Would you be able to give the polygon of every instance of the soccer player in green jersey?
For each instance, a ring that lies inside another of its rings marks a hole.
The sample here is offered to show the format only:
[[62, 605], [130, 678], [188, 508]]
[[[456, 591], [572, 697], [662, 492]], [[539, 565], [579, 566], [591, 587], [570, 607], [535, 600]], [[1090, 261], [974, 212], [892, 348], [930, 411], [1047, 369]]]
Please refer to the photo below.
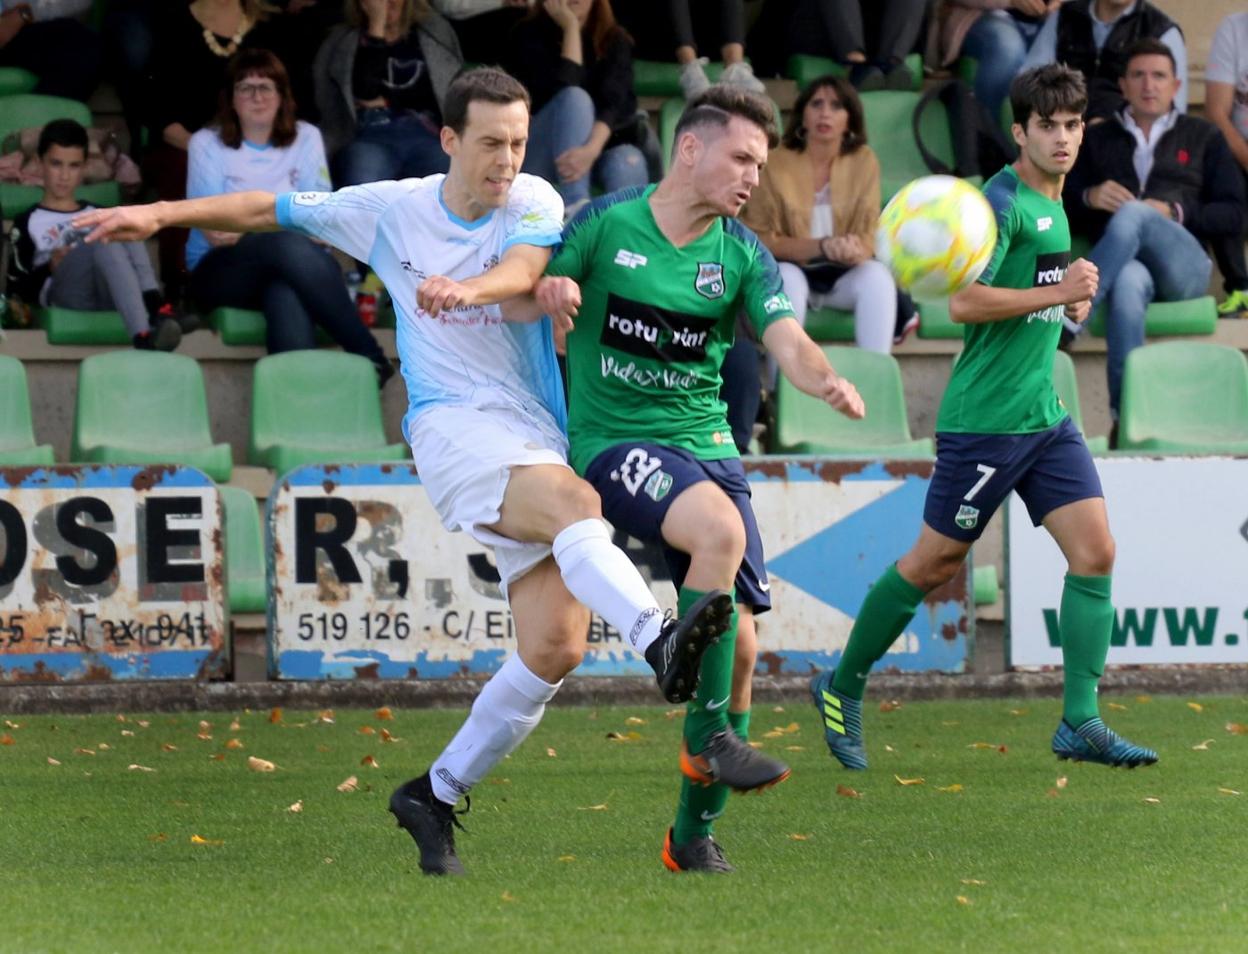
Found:
[[995, 213], [999, 234], [993, 256], [978, 281], [950, 298], [951, 317], [965, 326], [964, 349], [941, 404], [937, 421], [937, 458], [917, 543], [870, 588], [836, 671], [816, 675], [810, 687], [833, 756], [849, 769], [867, 768], [860, 713], [868, 672], [906, 627], [925, 595], [953, 578], [987, 521], [1012, 489], [1021, 496], [1033, 521], [1051, 533], [1069, 563], [1058, 617], [1065, 678], [1062, 719], [1051, 744], [1058, 757], [1132, 767], [1157, 761], [1156, 752], [1127, 742], [1106, 727], [1098, 712], [1097, 689], [1109, 648], [1114, 613], [1109, 595], [1115, 550], [1098, 475], [1082, 437], [1058, 399], [1052, 383], [1052, 365], [1064, 315], [1082, 323], [1098, 286], [1096, 266], [1083, 259], [1070, 263], [1070, 233], [1060, 198], [1065, 175], [1074, 164], [1082, 139], [1086, 91], [1081, 74], [1054, 63], [1022, 73], [1012, 83], [1013, 136], [1020, 149], [1019, 159], [988, 180], [983, 190]]
[[850, 417], [863, 417], [863, 404], [854, 386], [837, 375], [794, 317], [772, 255], [736, 217], [749, 198], [776, 137], [771, 103], [755, 94], [717, 85], [690, 103], [677, 125], [671, 168], [658, 186], [616, 193], [596, 202], [565, 229], [563, 244], [536, 288], [536, 305], [558, 324], [577, 320], [566, 341], [570, 401], [569, 432], [572, 465], [599, 491], [606, 519], [635, 537], [662, 542], [683, 609], [714, 588], [735, 588], [737, 608], [729, 628], [702, 658], [699, 687], [687, 710], [680, 763], [684, 778], [677, 816], [664, 844], [663, 861], [673, 871], [732, 871], [711, 833], [731, 790], [748, 791], [768, 787], [788, 777], [787, 766], [746, 745], [755, 644], [754, 614], [770, 608], [770, 594], [761, 542], [749, 499], [749, 486], [719, 397], [721, 363], [733, 340], [736, 315], [743, 310], [780, 367], [796, 386]]

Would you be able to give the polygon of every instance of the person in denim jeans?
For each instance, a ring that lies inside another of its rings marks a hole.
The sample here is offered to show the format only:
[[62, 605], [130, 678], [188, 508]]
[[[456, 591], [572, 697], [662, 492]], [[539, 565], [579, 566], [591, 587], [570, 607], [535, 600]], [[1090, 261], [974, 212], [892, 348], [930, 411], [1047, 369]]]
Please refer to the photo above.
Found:
[[659, 157], [646, 155], [652, 140], [633, 91], [632, 40], [616, 22], [609, 0], [548, 0], [521, 24], [514, 36], [508, 70], [528, 88], [533, 98], [533, 115], [523, 171], [541, 176], [557, 184], [570, 219], [589, 199], [591, 181], [607, 192], [646, 184], [650, 178], [650, 161]]
[[1099, 269], [1100, 283], [1092, 308], [1107, 302], [1107, 373], [1112, 415], [1117, 420], [1125, 360], [1128, 352], [1144, 343], [1146, 309], [1150, 302], [1187, 300], [1207, 293], [1212, 266], [1203, 242], [1221, 235], [1242, 234], [1245, 216], [1244, 184], [1220, 131], [1209, 122], [1177, 112], [1173, 104], [1179, 84], [1170, 48], [1156, 39], [1141, 39], [1131, 47], [1120, 85], [1128, 106], [1107, 121], [1088, 128], [1085, 143], [1065, 190], [1066, 207], [1082, 231], [1098, 239], [1088, 257]]

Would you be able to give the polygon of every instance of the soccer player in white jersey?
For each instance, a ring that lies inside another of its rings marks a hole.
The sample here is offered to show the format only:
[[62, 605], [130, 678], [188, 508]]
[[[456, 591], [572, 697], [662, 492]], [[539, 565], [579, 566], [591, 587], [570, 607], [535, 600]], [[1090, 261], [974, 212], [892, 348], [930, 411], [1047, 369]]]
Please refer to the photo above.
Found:
[[563, 202], [545, 180], [520, 173], [528, 134], [529, 98], [524, 86], [497, 69], [468, 70], [452, 82], [445, 99], [442, 145], [451, 158], [448, 175], [348, 187], [333, 193], [240, 193], [86, 213], [74, 223], [94, 228], [87, 241], [142, 239], [169, 225], [251, 232], [285, 227], [316, 237], [369, 264], [388, 287], [398, 313], [398, 351], [410, 401], [403, 425], [424, 487], [448, 530], [465, 530], [493, 550], [515, 624], [518, 649], [482, 689], [465, 724], [427, 772], [396, 789], [389, 807], [420, 848], [422, 870], [430, 874], [463, 874], [454, 846], [454, 804], [532, 731], [563, 679], [582, 660], [589, 622], [581, 603], [597, 612], [654, 666], [660, 687], [668, 701], [686, 701], [694, 692], [702, 652], [726, 629], [732, 610], [731, 596], [717, 589], [678, 620], [665, 620], [634, 564], [610, 540], [596, 492], [566, 465], [565, 404], [548, 322], [527, 326], [503, 323], [498, 303], [532, 289], [560, 238]]

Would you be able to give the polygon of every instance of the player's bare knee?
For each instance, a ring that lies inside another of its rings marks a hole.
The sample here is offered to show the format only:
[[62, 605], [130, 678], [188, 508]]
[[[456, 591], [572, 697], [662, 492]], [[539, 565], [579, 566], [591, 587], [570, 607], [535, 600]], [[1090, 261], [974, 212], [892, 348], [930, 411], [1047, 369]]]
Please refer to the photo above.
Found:
[[1112, 574], [1116, 553], [1116, 545], [1112, 536], [1107, 534], [1084, 542], [1072, 552], [1069, 563], [1070, 573], [1082, 576], [1106, 576]]
[[552, 501], [568, 524], [587, 519], [596, 519], [602, 516], [600, 497], [589, 482], [570, 474], [552, 491]]
[[702, 527], [697, 543], [690, 555], [695, 561], [705, 564], [724, 564], [732, 567], [734, 575], [744, 556], [746, 544], [746, 535], [744, 525], [738, 513], [734, 510], [729, 513], [717, 515]]
[[925, 593], [930, 592], [947, 583], [954, 578], [963, 562], [964, 556], [947, 554], [918, 556], [914, 554], [909, 554], [898, 561], [898, 571], [905, 580]]

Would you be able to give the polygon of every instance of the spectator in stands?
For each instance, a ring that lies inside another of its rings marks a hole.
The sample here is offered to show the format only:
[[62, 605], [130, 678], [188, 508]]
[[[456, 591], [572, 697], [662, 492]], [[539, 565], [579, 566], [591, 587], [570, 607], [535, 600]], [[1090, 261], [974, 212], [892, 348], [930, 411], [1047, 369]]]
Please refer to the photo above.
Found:
[[543, 7], [521, 22], [512, 39], [512, 51], [507, 60], [508, 70], [527, 87], [531, 95], [533, 116], [523, 170], [557, 183], [564, 200], [566, 214], [570, 219], [589, 199], [591, 176], [605, 192], [648, 183], [649, 173], [645, 150], [650, 144], [649, 128], [644, 115], [638, 113], [633, 81], [631, 38], [616, 22], [609, 0], [543, 0]]
[[1144, 343], [1145, 313], [1149, 302], [1184, 300], [1204, 295], [1213, 266], [1201, 243], [1211, 238], [1244, 234], [1245, 196], [1243, 179], [1220, 132], [1210, 122], [1180, 113], [1174, 104], [1179, 85], [1171, 48], [1157, 39], [1138, 39], [1125, 53], [1125, 73], [1120, 83], [1127, 105], [1122, 112], [1087, 130], [1076, 164], [1066, 180], [1064, 201], [1073, 228], [1097, 240], [1088, 257], [1099, 269], [1099, 285], [1092, 309], [1107, 300], [1108, 380], [1112, 415], [1117, 420], [1124, 363], [1128, 352]]
[[[1205, 73], [1206, 85], [1205, 115], [1221, 130], [1234, 157], [1248, 181], [1248, 11], [1228, 15], [1219, 25], [1212, 42]], [[1218, 308], [1221, 314], [1229, 316], [1248, 309], [1248, 271], [1245, 267], [1244, 238], [1242, 234], [1213, 242], [1215, 257], [1224, 279], [1227, 298]]]
[[[195, 0], [187, 5], [177, 0], [160, 4], [152, 33], [159, 38], [153, 51], [150, 85], [150, 136], [144, 176], [154, 186], [160, 199], [176, 200], [184, 197], [187, 177], [187, 151], [191, 136], [213, 118], [229, 59], [241, 49], [267, 47], [276, 30], [267, 21], [267, 7], [258, 0]], [[180, 297], [186, 282], [184, 252], [186, 229], [163, 229], [158, 236], [161, 277], [172, 300]]]
[[34, 92], [85, 101], [92, 95], [97, 82], [102, 53], [98, 35], [75, 18], [91, 10], [93, 0], [0, 0], [0, 67], [17, 67], [25, 69], [39, 77]]
[[1187, 56], [1182, 31], [1177, 24], [1148, 0], [1068, 0], [1046, 18], [1021, 68], [1026, 69], [1054, 62], [1064, 63], [1084, 73], [1090, 100], [1084, 119], [1090, 124], [1104, 121], [1120, 113], [1125, 105], [1118, 79], [1124, 75], [1127, 52], [1137, 40], [1144, 38], [1158, 39], [1170, 49], [1179, 83], [1175, 104], [1180, 113], [1187, 109]]
[[466, 61], [475, 64], [494, 64], [504, 62], [510, 49], [512, 32], [521, 19], [525, 17], [536, 0], [431, 0], [435, 9], [451, 21]]
[[975, 60], [974, 94], [994, 118], [998, 117], [1009, 92], [1010, 83], [1021, 69], [1030, 45], [1038, 33], [1046, 15], [1056, 10], [1062, 0], [946, 0], [939, 10], [936, 22], [938, 59], [941, 66], [950, 67], [961, 55]]
[[273, 23], [275, 34], [269, 36], [270, 48], [285, 65], [290, 79], [298, 117], [314, 124], [320, 123], [314, 80], [313, 65], [318, 52], [332, 28], [343, 23], [347, 13], [343, 0], [266, 0], [270, 7], [278, 6]]
[[147, 81], [155, 43], [154, 26], [157, 16], [157, 0], [108, 0], [102, 23], [102, 41], [106, 74], [111, 80], [120, 99], [129, 137], [129, 154], [137, 160], [141, 155], [142, 130], [148, 94]]
[[[847, 68], [851, 84], [860, 91], [880, 89], [913, 89], [916, 79], [904, 63], [904, 57], [914, 50], [924, 19], [928, 0], [877, 0], [873, 5], [881, 16], [875, 42], [869, 44], [863, 13], [863, 0], [770, 0], [765, 21], [782, 26], [776, 39], [783, 52], [778, 67], [791, 54], [804, 54], [832, 58]], [[771, 30], [756, 34], [760, 47]]]
[[334, 164], [334, 182], [340, 187], [381, 180], [424, 176], [448, 170], [449, 158], [441, 147], [441, 103], [451, 80], [462, 65], [457, 38], [447, 21], [430, 8], [426, 0], [349, 0], [347, 24], [335, 27], [317, 55], [314, 70], [322, 132]]
[[901, 296], [887, 267], [873, 258], [875, 233], [881, 208], [879, 163], [866, 141], [862, 105], [852, 85], [843, 77], [828, 75], [815, 80], [798, 96], [780, 148], [772, 151], [742, 218], [778, 260], [783, 282], [799, 322], [805, 323], [808, 307], [833, 307], [854, 311], [856, 344], [868, 350], [888, 353], [895, 339], [902, 339], [917, 323], [914, 306], [905, 296]]
[[75, 199], [75, 191], [81, 183], [87, 155], [88, 138], [86, 129], [73, 120], [61, 119], [44, 126], [37, 147], [45, 185], [38, 205], [16, 217], [11, 231], [14, 252], [9, 271], [10, 288], [29, 305], [53, 306], [89, 311], [118, 310], [137, 349], [173, 350], [181, 340], [181, 328], [163, 301], [145, 245], [131, 241], [114, 245], [86, 244], [81, 241], [86, 231], [72, 228], [72, 217], [93, 207]]
[[688, 101], [711, 85], [704, 68], [706, 60], [699, 58], [697, 37], [703, 33], [710, 33], [718, 43], [724, 67], [719, 82], [740, 86], [756, 93], [765, 93], [765, 86], [754, 74], [751, 65], [744, 60], [745, 22], [745, 0], [666, 0], [666, 13], [670, 16], [675, 45], [675, 59], [681, 65], [680, 82], [683, 95]]
[[[394, 371], [375, 339], [360, 321], [337, 262], [327, 250], [306, 237], [292, 232], [235, 233], [193, 230], [187, 246], [191, 295], [206, 310], [224, 306], [262, 310], [266, 318], [268, 348], [271, 353], [315, 347], [315, 326], [321, 326], [342, 349], [372, 359], [382, 384]], [[231, 59], [215, 124], [192, 135], [187, 198], [254, 190], [327, 192], [331, 188], [321, 136], [315, 127], [297, 120], [286, 71], [278, 57], [265, 50], [248, 48]]]

